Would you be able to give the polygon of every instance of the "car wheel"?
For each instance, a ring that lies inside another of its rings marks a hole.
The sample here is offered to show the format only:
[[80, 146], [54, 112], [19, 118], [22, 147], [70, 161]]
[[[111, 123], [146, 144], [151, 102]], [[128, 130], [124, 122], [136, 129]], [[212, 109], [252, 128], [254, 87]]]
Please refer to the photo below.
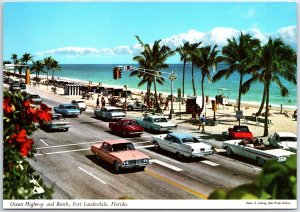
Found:
[[142, 112], [143, 111], [147, 110], [147, 107], [143, 106], [142, 108]]
[[229, 147], [227, 147], [226, 150], [227, 155], [232, 155], [233, 153], [231, 148]]
[[69, 129], [70, 128], [66, 128], [65, 131], [67, 132]]
[[181, 161], [183, 160], [184, 156], [184, 155], [179, 152], [176, 153], [178, 159]]
[[265, 160], [259, 157], [257, 157], [257, 161], [258, 165], [263, 165], [265, 162]]
[[157, 141], [155, 141], [154, 146], [155, 149], [158, 150], [160, 149], [160, 146]]
[[121, 169], [121, 164], [120, 166], [119, 162], [115, 161], [114, 164], [114, 169], [116, 173], [119, 173]]
[[128, 106], [127, 109], [128, 111], [132, 111], [133, 109], [133, 107], [132, 106]]

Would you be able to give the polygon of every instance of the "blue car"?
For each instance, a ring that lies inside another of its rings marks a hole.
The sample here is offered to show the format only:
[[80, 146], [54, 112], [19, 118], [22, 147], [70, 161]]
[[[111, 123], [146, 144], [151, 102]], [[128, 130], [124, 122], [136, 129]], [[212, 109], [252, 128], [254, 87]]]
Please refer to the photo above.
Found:
[[59, 113], [63, 115], [64, 116], [74, 116], [76, 117], [81, 114], [81, 112], [75, 105], [71, 104], [61, 104], [58, 106], [56, 106], [52, 109], [54, 109], [55, 113]]

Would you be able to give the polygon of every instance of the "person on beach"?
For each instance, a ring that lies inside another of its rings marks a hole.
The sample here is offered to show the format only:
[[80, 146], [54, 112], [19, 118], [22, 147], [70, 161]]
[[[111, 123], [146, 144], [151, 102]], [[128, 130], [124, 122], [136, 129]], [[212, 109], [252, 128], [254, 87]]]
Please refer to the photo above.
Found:
[[101, 108], [105, 108], [104, 107], [106, 103], [104, 97], [102, 97], [101, 100]]
[[202, 133], [205, 133], [205, 125], [206, 119], [204, 113], [200, 118], [199, 131], [202, 126]]
[[98, 95], [96, 102], [96, 110], [97, 108], [100, 109], [100, 100], [99, 99], [100, 95]]

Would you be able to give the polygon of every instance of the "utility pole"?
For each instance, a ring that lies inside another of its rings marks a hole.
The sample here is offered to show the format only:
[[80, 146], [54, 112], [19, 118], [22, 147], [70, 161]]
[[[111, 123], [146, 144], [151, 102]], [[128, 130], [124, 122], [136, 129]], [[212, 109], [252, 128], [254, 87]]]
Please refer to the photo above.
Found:
[[171, 119], [175, 117], [173, 106], [173, 80], [177, 79], [176, 78], [176, 76], [173, 72], [173, 69], [172, 72], [170, 76], [169, 77], [170, 81], [171, 79], [171, 108], [169, 116], [169, 119]]

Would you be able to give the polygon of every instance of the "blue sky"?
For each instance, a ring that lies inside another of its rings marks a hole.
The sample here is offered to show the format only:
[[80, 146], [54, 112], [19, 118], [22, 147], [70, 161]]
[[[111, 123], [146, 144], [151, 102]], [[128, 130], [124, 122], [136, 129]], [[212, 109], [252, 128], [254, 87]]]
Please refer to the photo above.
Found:
[[[112, 63], [133, 63], [132, 58], [141, 50], [134, 35], [139, 35], [143, 42], [151, 44], [156, 40], [162, 39], [161, 43], [175, 48], [187, 41], [192, 42], [202, 41], [204, 45], [218, 44], [220, 48], [226, 44], [226, 38], [238, 37], [240, 31], [249, 33], [265, 42], [269, 36], [276, 37], [282, 37], [286, 42], [294, 47], [296, 46], [297, 7], [295, 2], [250, 2], [246, 3], [238, 2], [164, 2], [122, 2], [87, 2], [83, 3], [75, 2], [5, 2], [3, 8], [3, 60], [10, 60], [11, 54], [16, 53], [20, 58], [25, 52], [33, 55], [35, 60], [42, 59], [47, 56], [51, 56], [62, 64], [75, 63], [91, 64]], [[179, 63], [179, 58], [175, 56], [167, 61], [171, 63]]]

